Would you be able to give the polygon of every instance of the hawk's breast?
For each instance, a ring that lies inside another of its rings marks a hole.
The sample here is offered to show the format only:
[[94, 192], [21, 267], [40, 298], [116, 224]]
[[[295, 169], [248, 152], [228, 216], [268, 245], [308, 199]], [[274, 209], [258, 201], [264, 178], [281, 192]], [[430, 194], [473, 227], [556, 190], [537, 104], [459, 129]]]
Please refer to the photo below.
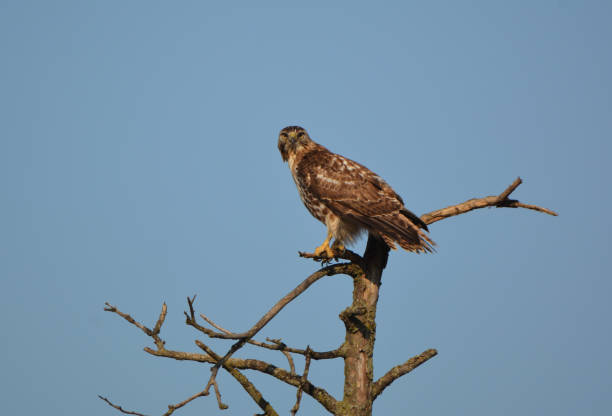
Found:
[[297, 187], [300, 198], [307, 209], [315, 218], [325, 224], [326, 222], [326, 217], [329, 215], [330, 211], [326, 205], [313, 193], [309, 190], [307, 184], [310, 178], [308, 177], [309, 173], [304, 177], [299, 177], [296, 173], [297, 169], [292, 170], [292, 176]]

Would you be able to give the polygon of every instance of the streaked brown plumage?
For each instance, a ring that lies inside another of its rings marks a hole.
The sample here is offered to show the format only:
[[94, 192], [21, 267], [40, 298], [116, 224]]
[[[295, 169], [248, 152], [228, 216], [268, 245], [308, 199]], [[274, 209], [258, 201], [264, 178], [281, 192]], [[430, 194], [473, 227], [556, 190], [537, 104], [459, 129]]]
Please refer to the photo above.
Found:
[[[301, 199], [310, 213], [327, 226], [327, 238], [315, 251], [315, 255], [324, 255], [334, 258], [334, 250], [344, 250], [344, 243], [352, 243], [359, 234], [366, 230], [382, 238], [390, 248], [395, 249], [395, 242], [407, 251], [420, 252], [431, 252], [435, 244], [423, 230], [427, 230], [427, 226], [420, 218], [404, 207], [403, 201], [384, 180], [364, 166], [340, 155], [331, 152], [326, 148], [310, 139], [307, 132], [299, 126], [290, 126], [282, 129], [279, 135], [278, 147], [283, 160], [288, 162]], [[330, 247], [331, 237], [335, 239], [334, 244]]]

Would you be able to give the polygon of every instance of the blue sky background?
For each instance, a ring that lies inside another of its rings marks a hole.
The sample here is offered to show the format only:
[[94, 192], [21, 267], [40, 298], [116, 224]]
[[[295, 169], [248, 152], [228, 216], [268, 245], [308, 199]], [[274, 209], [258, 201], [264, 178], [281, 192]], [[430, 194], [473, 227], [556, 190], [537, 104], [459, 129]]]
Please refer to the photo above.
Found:
[[[612, 6], [606, 1], [474, 2], [292, 2], [114, 1], [0, 1], [0, 256], [1, 298], [0, 396], [4, 414], [112, 415], [117, 413], [95, 396], [102, 393], [125, 407], [154, 415], [203, 388], [209, 367], [151, 357], [142, 351], [150, 338], [102, 308], [106, 300], [152, 326], [164, 300], [170, 309], [162, 334], [169, 348], [198, 351], [192, 339], [205, 339], [184, 325], [185, 297], [198, 293], [197, 309], [233, 331], [246, 330], [266, 309], [318, 267], [296, 256], [297, 250], [312, 250], [324, 238], [325, 228], [306, 212], [276, 148], [277, 132], [288, 124], [301, 124], [326, 147], [365, 164], [385, 178], [419, 215], [469, 198], [498, 194], [519, 175], [525, 180], [513, 197], [559, 211], [559, 218], [524, 210], [486, 209], [433, 224], [430, 231], [439, 251], [432, 256], [393, 251], [383, 280], [378, 315], [375, 376], [427, 348], [437, 348], [440, 355], [389, 387], [375, 403], [374, 415], [469, 415], [612, 414], [610, 309], [612, 225], [609, 214], [612, 113]], [[340, 275], [320, 281], [272, 322], [258, 337], [280, 337], [294, 347], [335, 348], [345, 337], [338, 313], [350, 303], [351, 280]], [[175, 414], [253, 414], [259, 410], [231, 377], [222, 373], [219, 387], [230, 410], [218, 411], [214, 397], [202, 398]], [[281, 414], [289, 414], [295, 391], [268, 376], [247, 373]], [[342, 362], [313, 362], [310, 380], [342, 398]], [[286, 367], [282, 354], [245, 348], [238, 356], [259, 357]], [[324, 414], [318, 403], [305, 396], [300, 414]], [[219, 352], [230, 344], [209, 342]]]

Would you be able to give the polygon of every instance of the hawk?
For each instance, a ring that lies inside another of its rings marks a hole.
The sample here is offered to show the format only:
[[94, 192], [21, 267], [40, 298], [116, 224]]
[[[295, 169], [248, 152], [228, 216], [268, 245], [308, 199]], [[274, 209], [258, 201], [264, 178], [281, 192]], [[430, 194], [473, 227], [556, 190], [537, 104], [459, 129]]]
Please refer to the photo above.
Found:
[[[353, 242], [362, 232], [367, 231], [379, 237], [393, 250], [396, 243], [405, 250], [416, 252], [432, 252], [435, 244], [423, 230], [428, 231], [427, 225], [417, 216], [406, 208], [401, 197], [380, 177], [366, 167], [354, 161], [334, 153], [311, 139], [304, 128], [297, 126], [288, 126], [280, 131], [278, 145], [283, 161], [287, 161], [302, 201], [310, 213], [327, 226], [327, 235], [325, 240], [314, 252], [315, 256], [324, 256], [331, 258], [344, 251], [344, 244]], [[332, 237], [335, 242], [330, 245]]]

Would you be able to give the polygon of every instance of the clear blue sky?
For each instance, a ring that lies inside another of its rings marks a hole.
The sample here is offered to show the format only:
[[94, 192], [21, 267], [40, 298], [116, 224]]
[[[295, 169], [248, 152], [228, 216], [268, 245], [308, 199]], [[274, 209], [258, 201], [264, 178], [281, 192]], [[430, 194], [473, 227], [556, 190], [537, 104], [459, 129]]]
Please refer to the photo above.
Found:
[[[112, 415], [116, 413], [95, 396], [102, 393], [127, 408], [154, 415], [202, 388], [209, 374], [207, 366], [152, 358], [141, 350], [151, 341], [132, 326], [101, 309], [107, 300], [151, 326], [164, 300], [170, 309], [163, 333], [170, 348], [198, 351], [192, 339], [203, 338], [184, 325], [185, 297], [198, 293], [197, 308], [226, 327], [240, 332], [317, 266], [296, 256], [297, 250], [312, 250], [324, 237], [324, 227], [306, 212], [276, 148], [277, 132], [286, 125], [300, 124], [327, 147], [363, 163], [384, 177], [418, 215], [471, 198], [499, 193], [519, 175], [525, 180], [514, 197], [559, 211], [556, 218], [526, 210], [486, 209], [432, 225], [431, 235], [438, 245], [437, 255], [392, 252], [380, 292], [375, 377], [427, 348], [438, 348], [439, 356], [389, 387], [374, 405], [376, 415], [543, 415], [611, 414], [611, 262], [612, 50], [612, 6], [606, 1], [470, 2], [342, 2], [331, 8], [327, 2], [253, 2], [61, 1], [4, 1], [0, 2], [0, 254], [1, 301], [0, 394], [3, 415]], [[350, 303], [350, 279], [336, 276], [320, 282], [273, 321], [260, 336], [281, 337], [290, 345], [323, 350], [339, 346], [345, 333], [337, 314]], [[213, 397], [200, 399], [176, 415], [251, 414], [259, 411], [233, 379], [220, 376], [221, 392], [230, 409], [220, 412]], [[249, 374], [278, 411], [288, 415], [295, 391], [266, 376]], [[342, 363], [313, 363], [310, 379], [340, 398], [342, 393]], [[238, 356], [260, 357], [285, 366], [284, 356], [245, 348]], [[324, 410], [307, 396], [300, 413], [316, 416]], [[219, 352], [227, 343], [210, 342]]]

